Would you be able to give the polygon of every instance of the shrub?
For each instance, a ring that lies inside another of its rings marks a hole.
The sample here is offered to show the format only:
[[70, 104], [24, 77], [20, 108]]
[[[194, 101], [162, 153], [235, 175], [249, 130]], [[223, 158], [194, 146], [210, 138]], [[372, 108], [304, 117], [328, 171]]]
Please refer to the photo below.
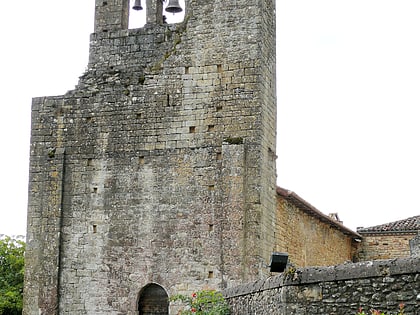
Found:
[[[373, 308], [370, 312], [370, 314], [375, 315], [393, 315], [391, 314], [387, 314], [378, 310], [374, 309]], [[396, 315], [404, 315], [404, 305], [402, 302], [399, 306], [399, 310], [397, 314], [396, 312]], [[359, 312], [355, 315], [367, 315], [363, 309], [364, 308], [359, 308]]]
[[171, 301], [181, 301], [186, 304], [186, 305], [183, 311], [181, 311], [180, 315], [229, 315], [230, 313], [229, 307], [222, 294], [219, 292], [212, 290], [204, 290], [193, 293], [191, 296], [180, 295], [176, 295], [171, 297]]

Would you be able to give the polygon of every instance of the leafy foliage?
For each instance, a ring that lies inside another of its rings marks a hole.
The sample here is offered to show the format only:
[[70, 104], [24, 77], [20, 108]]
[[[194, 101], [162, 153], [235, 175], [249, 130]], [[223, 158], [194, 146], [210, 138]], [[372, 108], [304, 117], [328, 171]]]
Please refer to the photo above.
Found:
[[212, 290], [204, 290], [193, 293], [191, 297], [183, 295], [176, 295], [170, 298], [173, 301], [181, 301], [186, 304], [185, 310], [181, 311], [180, 315], [229, 315], [230, 313], [229, 307], [222, 294], [219, 292]]
[[9, 237], [6, 237], [0, 240], [0, 315], [17, 315], [22, 313], [24, 270], [24, 259], [25, 243], [22, 241], [13, 239]]
[[[391, 314], [387, 314], [378, 310], [372, 309], [370, 312], [370, 314], [375, 315], [393, 315]], [[405, 306], [402, 302], [399, 306], [399, 310], [397, 314], [396, 312], [396, 315], [404, 315], [404, 308]], [[365, 311], [361, 308], [359, 308], [359, 312], [355, 315], [366, 315], [369, 313], [365, 313]]]

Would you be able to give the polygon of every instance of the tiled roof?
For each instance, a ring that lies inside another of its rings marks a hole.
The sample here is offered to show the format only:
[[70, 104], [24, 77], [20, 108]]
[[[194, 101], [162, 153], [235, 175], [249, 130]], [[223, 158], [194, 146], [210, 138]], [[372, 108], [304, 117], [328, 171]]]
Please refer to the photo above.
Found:
[[357, 232], [362, 234], [373, 233], [395, 233], [412, 232], [416, 232], [420, 231], [420, 215], [397, 221], [366, 228], [357, 228]]
[[353, 231], [345, 226], [339, 221], [335, 220], [331, 217], [323, 213], [310, 204], [302, 198], [292, 191], [279, 187], [277, 187], [276, 191], [278, 195], [282, 197], [306, 213], [316, 218], [321, 221], [330, 225], [336, 228], [345, 234], [351, 236], [352, 238], [359, 239], [361, 238], [361, 235]]

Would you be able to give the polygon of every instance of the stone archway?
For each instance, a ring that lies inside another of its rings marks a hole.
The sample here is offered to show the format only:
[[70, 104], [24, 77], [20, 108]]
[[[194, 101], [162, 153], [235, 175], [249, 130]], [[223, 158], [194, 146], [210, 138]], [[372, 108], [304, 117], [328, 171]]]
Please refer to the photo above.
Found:
[[157, 284], [152, 283], [145, 286], [141, 291], [139, 295], [138, 306], [138, 310], [140, 315], [169, 315], [169, 298], [164, 288]]

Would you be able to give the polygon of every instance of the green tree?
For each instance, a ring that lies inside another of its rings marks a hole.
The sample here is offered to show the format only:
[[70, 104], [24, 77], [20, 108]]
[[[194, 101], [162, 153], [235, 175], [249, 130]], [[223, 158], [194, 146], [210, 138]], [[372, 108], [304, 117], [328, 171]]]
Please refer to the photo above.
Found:
[[23, 294], [24, 268], [24, 260], [25, 242], [8, 237], [0, 239], [0, 315], [15, 315], [22, 314]]

